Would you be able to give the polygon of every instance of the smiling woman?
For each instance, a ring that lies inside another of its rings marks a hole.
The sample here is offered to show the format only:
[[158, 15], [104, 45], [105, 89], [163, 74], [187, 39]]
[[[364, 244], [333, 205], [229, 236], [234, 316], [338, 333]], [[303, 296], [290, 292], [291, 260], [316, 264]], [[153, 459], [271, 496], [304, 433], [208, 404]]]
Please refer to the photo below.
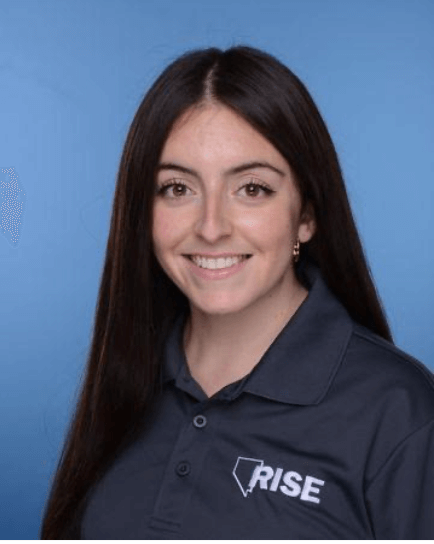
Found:
[[301, 209], [301, 200], [294, 175], [285, 159], [272, 144], [242, 118], [227, 107], [211, 102], [207, 107], [195, 108], [183, 115], [173, 129], [163, 148], [157, 181], [157, 197], [154, 204], [153, 239], [156, 258], [167, 275], [188, 298], [190, 305], [190, 317], [186, 327], [185, 346], [189, 369], [192, 375], [210, 397], [220, 389], [249, 373], [307, 295], [307, 290], [296, 278], [293, 262], [293, 249], [296, 244], [308, 242], [315, 231], [313, 214]]
[[425, 366], [394, 346], [354, 222], [336, 152], [324, 121], [302, 82], [275, 57], [252, 47], [239, 46], [224, 51], [214, 48], [186, 52], [165, 69], [143, 99], [130, 128], [120, 164], [94, 329], [84, 382], [47, 503], [41, 531], [41, 539], [407, 539], [434, 537], [433, 505], [434, 453], [434, 379]]

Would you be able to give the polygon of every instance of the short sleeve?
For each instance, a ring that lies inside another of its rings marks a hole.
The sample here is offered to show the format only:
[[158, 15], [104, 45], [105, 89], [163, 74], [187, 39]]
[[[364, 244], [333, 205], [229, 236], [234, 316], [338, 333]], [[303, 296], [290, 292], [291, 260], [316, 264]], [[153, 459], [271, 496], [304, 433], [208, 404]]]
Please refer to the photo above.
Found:
[[434, 539], [434, 420], [433, 419], [410, 435], [397, 446], [368, 486], [366, 492], [366, 503], [371, 520], [374, 534], [376, 539]]

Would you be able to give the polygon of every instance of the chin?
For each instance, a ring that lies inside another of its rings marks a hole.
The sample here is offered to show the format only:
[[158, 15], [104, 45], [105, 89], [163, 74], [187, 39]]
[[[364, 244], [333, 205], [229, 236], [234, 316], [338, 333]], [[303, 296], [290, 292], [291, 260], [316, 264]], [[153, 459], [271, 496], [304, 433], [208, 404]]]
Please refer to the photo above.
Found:
[[242, 311], [246, 309], [249, 304], [245, 302], [241, 301], [238, 302], [233, 300], [233, 297], [229, 299], [225, 297], [223, 300], [219, 300], [213, 299], [205, 301], [204, 300], [196, 301], [194, 299], [190, 299], [190, 303], [201, 312], [212, 315], [221, 315], [234, 314]]

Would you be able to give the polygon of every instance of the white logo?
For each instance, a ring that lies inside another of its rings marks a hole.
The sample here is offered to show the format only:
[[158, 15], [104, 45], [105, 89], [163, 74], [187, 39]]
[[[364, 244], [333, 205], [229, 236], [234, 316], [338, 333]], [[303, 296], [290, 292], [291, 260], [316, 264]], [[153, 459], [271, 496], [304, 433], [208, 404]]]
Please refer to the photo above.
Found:
[[[324, 485], [326, 481], [307, 475], [305, 477], [294, 471], [286, 471], [282, 468], [273, 468], [265, 465], [263, 460], [242, 457], [238, 457], [233, 471], [233, 475], [244, 496], [247, 497], [253, 490], [259, 481], [260, 489], [276, 492], [277, 490], [290, 497], [297, 497], [301, 500], [316, 503], [320, 503], [320, 499], [318, 496], [321, 490], [320, 486]], [[283, 484], [279, 485], [281, 481]]]

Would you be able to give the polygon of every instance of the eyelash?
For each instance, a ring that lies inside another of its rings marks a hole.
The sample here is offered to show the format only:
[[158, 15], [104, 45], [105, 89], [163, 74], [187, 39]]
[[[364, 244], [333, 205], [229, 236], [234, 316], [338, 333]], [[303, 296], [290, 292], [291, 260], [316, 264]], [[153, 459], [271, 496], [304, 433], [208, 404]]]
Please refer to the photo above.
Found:
[[[180, 180], [170, 180], [166, 182], [157, 189], [157, 194], [165, 196], [167, 193], [167, 189], [174, 186], [179, 186], [188, 187], [185, 183]], [[253, 179], [248, 182], [237, 189], [237, 191], [245, 187], [253, 186], [254, 187], [260, 187], [264, 191], [266, 195], [270, 195], [276, 191], [272, 190], [268, 185], [261, 183], [256, 182]], [[181, 197], [172, 197], [177, 199]], [[254, 199], [258, 197], [252, 197]]]

